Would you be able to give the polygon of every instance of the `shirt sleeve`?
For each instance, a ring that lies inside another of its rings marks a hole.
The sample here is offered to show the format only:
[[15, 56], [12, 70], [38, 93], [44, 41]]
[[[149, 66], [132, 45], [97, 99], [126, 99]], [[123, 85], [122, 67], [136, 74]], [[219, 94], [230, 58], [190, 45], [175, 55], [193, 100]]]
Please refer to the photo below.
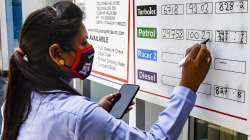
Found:
[[191, 90], [185, 87], [179, 86], [174, 89], [170, 100], [165, 110], [161, 112], [158, 119], [156, 123], [152, 125], [151, 129], [148, 131], [144, 131], [137, 128], [131, 127], [123, 121], [116, 119], [103, 109], [94, 103], [90, 104], [81, 111], [78, 118], [76, 122], [75, 136], [75, 140], [164, 140], [176, 140], [178, 137], [189, 115], [189, 114], [193, 107], [196, 99], [196, 94]]
[[0, 136], [1, 138], [3, 134], [4, 124], [4, 111], [5, 103], [4, 101], [1, 107], [1, 114], [2, 118], [1, 131]]

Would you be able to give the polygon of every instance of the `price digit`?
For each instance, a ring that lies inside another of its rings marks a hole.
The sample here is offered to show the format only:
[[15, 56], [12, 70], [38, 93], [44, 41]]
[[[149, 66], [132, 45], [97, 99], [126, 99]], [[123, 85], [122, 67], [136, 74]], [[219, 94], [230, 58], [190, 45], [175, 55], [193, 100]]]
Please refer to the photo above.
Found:
[[176, 3], [174, 10], [174, 14], [176, 14], [177, 16], [178, 12], [178, 8], [179, 8], [177, 4]]
[[240, 1], [240, 7], [241, 9], [245, 9], [244, 2], [242, 1]]
[[219, 91], [219, 87], [215, 87], [215, 92], [218, 96], [220, 92]]
[[229, 9], [231, 12], [234, 8], [234, 1], [230, 1], [229, 7], [230, 5]]
[[220, 11], [224, 11], [224, 7], [223, 2], [219, 2], [219, 9]]
[[243, 97], [242, 96], [242, 95], [241, 91], [238, 91], [237, 96], [239, 98]]
[[201, 5], [201, 9], [203, 13], [208, 13], [208, 3], [205, 3]]

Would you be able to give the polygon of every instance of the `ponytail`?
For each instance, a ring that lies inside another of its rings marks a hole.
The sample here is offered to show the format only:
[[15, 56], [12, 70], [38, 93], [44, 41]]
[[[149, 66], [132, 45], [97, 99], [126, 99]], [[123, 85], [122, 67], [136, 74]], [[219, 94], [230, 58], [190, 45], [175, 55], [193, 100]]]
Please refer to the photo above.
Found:
[[[10, 60], [8, 78], [8, 82], [7, 93], [5, 98], [4, 117], [4, 121], [3, 140], [16, 140], [20, 126], [27, 118], [31, 108], [31, 97], [32, 91], [46, 91], [57, 89], [61, 90], [68, 91], [68, 94], [75, 95], [81, 95], [68, 84], [58, 78], [51, 77], [47, 77], [32, 69], [23, 57], [19, 52], [15, 52], [11, 57]], [[46, 92], [41, 93], [46, 94]]]
[[[30, 110], [30, 103], [31, 99], [30, 98], [31, 90], [29, 83], [26, 78], [23, 74], [18, 67], [27, 65], [23, 59], [22, 59], [19, 53], [15, 52], [11, 57], [10, 60], [8, 78], [8, 82], [7, 93], [5, 98], [4, 115], [4, 121], [3, 140], [16, 140], [20, 126], [22, 123], [27, 117]], [[24, 112], [28, 112], [25, 115]]]

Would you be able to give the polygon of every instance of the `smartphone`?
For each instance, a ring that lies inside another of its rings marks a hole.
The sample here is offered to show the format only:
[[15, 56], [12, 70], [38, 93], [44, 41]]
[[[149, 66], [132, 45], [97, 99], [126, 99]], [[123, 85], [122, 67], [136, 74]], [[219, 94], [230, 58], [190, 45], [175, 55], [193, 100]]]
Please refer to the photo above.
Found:
[[119, 91], [120, 94], [121, 92], [121, 96], [117, 99], [115, 99], [114, 104], [110, 111], [110, 114], [114, 116], [115, 118], [120, 119], [123, 117], [127, 110], [129, 106], [133, 100], [139, 90], [140, 87], [138, 85], [128, 84], [124, 84]]

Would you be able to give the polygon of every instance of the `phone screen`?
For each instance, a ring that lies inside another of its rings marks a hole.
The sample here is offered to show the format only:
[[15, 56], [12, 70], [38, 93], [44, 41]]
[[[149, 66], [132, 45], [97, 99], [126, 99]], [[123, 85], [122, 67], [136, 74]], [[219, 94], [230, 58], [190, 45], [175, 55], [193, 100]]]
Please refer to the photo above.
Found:
[[126, 84], [124, 85], [123, 85], [119, 91], [121, 93], [121, 97], [120, 98], [114, 105], [110, 111], [110, 114], [114, 116], [114, 117], [118, 119], [122, 118], [125, 113], [131, 102], [134, 98], [139, 89], [139, 86], [138, 85]]

